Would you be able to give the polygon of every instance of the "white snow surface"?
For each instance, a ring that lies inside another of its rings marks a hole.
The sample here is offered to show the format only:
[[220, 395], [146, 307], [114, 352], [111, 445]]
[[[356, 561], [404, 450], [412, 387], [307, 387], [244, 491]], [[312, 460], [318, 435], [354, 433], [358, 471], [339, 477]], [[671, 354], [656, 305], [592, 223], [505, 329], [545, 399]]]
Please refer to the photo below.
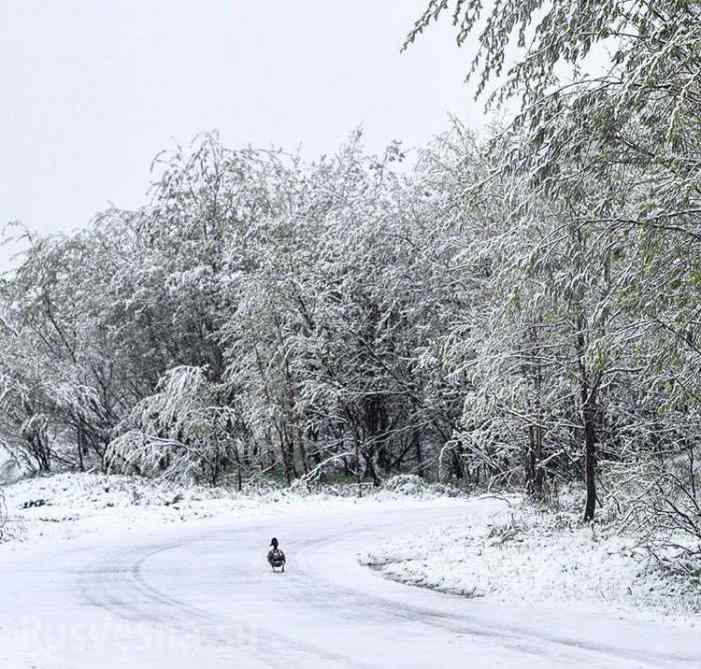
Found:
[[[560, 668], [701, 667], [701, 639], [690, 615], [685, 625], [671, 625], [666, 619], [644, 620], [607, 600], [576, 590], [550, 598], [518, 593], [522, 579], [517, 555], [499, 573], [510, 574], [508, 589], [472, 598], [399, 584], [360, 564], [359, 558], [401, 541], [436, 547], [446, 544], [459, 528], [465, 538], [476, 531], [476, 542], [495, 539], [504, 523], [505, 501], [491, 498], [412, 497], [387, 493], [362, 499], [269, 492], [256, 498], [207, 489], [182, 490], [119, 477], [63, 475], [21, 482], [4, 488], [11, 518], [9, 540], [0, 545], [0, 666], [12, 669], [154, 668], [285, 667], [469, 667]], [[272, 535], [278, 536], [288, 558], [288, 573], [273, 574], [264, 559]], [[461, 560], [451, 570], [465, 570], [463, 584], [477, 582], [468, 574], [478, 563]], [[42, 499], [45, 504], [21, 508], [28, 502]], [[528, 572], [525, 552], [520, 564]], [[490, 561], [483, 569], [498, 568]]]
[[360, 555], [360, 561], [387, 577], [404, 583], [475, 598], [484, 598], [505, 604], [520, 602], [541, 605], [559, 605], [570, 612], [595, 614], [604, 610], [626, 618], [652, 621], [664, 618], [666, 622], [690, 627], [701, 626], [701, 585], [696, 581], [663, 573], [659, 565], [634, 537], [621, 535], [610, 525], [583, 525], [577, 512], [544, 513], [523, 504], [521, 498], [515, 497], [504, 498], [505, 504], [490, 518], [466, 516], [455, 523], [436, 526], [423, 534], [394, 536]]

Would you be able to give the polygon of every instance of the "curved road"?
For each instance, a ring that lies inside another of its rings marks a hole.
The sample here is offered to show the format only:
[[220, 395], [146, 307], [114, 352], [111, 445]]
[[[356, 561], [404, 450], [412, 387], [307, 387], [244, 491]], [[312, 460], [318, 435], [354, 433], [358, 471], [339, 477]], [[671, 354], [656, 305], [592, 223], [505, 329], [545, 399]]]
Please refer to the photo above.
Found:
[[[440, 594], [387, 581], [357, 563], [356, 554], [389, 534], [416, 533], [429, 526], [485, 512], [485, 501], [427, 505], [409, 511], [390, 506], [339, 512], [318, 511], [258, 520], [212, 522], [118, 535], [113, 532], [54, 545], [53, 552], [4, 550], [0, 557], [0, 667], [11, 669], [81, 669], [126, 667], [130, 669], [311, 668], [477, 667], [624, 669], [701, 668], [701, 634], [660, 625], [626, 622], [613, 617], [574, 615], [567, 611], [513, 607]], [[290, 562], [285, 575], [272, 574], [263, 558], [271, 535], [279, 535]]]

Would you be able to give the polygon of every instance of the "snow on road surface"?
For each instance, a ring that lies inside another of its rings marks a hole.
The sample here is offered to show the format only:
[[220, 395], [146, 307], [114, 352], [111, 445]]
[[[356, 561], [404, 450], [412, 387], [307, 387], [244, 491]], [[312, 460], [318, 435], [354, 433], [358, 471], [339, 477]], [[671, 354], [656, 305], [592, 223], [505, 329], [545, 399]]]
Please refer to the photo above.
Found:
[[[468, 599], [391, 582], [358, 563], [358, 555], [391, 534], [416, 533], [469, 516], [474, 521], [499, 511], [499, 500], [437, 500], [420, 502], [403, 501], [344, 503], [333, 506], [218, 518], [126, 531], [116, 526], [67, 541], [47, 541], [0, 550], [0, 666], [10, 669], [157, 668], [301, 668], [478, 667], [623, 669], [634, 668], [701, 668], [701, 638], [697, 629], [620, 620], [603, 612], [577, 613], [561, 605], [530, 607]], [[264, 559], [272, 535], [278, 536], [288, 557], [288, 573], [273, 574]]]

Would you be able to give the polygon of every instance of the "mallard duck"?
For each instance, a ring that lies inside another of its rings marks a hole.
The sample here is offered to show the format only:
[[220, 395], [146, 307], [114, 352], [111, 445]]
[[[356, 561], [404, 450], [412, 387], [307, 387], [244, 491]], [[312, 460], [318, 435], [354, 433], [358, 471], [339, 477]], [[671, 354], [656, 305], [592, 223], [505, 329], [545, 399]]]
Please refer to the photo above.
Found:
[[285, 571], [286, 558], [284, 553], [278, 546], [279, 544], [277, 538], [273, 537], [270, 544], [271, 547], [267, 556], [268, 561], [274, 571], [279, 568], [281, 572]]

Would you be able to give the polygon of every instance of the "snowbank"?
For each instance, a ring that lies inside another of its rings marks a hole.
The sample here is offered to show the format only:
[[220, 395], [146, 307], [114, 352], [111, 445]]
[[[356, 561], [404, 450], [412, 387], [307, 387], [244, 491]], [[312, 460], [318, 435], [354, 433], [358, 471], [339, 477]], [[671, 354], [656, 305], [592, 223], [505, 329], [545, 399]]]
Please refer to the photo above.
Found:
[[193, 521], [220, 516], [260, 517], [311, 509], [321, 505], [330, 511], [349, 508], [358, 504], [380, 504], [401, 500], [409, 505], [440, 497], [452, 497], [459, 493], [453, 489], [418, 483], [405, 477], [389, 481], [388, 489], [376, 490], [363, 486], [360, 500], [356, 486], [344, 486], [309, 489], [303, 486], [290, 489], [269, 484], [253, 486], [242, 493], [224, 487], [186, 486], [136, 477], [87, 473], [64, 473], [28, 478], [2, 487], [8, 514], [8, 521], [0, 536], [1, 541], [32, 543], [43, 540], [72, 539], [82, 534], [111, 531], [128, 531], [132, 529]]
[[567, 606], [567, 610], [596, 611], [604, 604], [626, 616], [653, 619], [661, 614], [685, 623], [701, 623], [701, 586], [692, 579], [677, 577], [661, 571], [657, 563], [630, 537], [618, 536], [611, 525], [583, 525], [575, 512], [542, 513], [523, 503], [520, 498], [510, 496], [508, 508], [485, 520], [479, 518], [443, 527], [436, 527], [426, 534], [396, 537], [359, 556], [361, 563], [376, 570], [386, 577], [408, 584], [475, 598], [484, 598], [505, 603], [535, 603], [554, 606]]

